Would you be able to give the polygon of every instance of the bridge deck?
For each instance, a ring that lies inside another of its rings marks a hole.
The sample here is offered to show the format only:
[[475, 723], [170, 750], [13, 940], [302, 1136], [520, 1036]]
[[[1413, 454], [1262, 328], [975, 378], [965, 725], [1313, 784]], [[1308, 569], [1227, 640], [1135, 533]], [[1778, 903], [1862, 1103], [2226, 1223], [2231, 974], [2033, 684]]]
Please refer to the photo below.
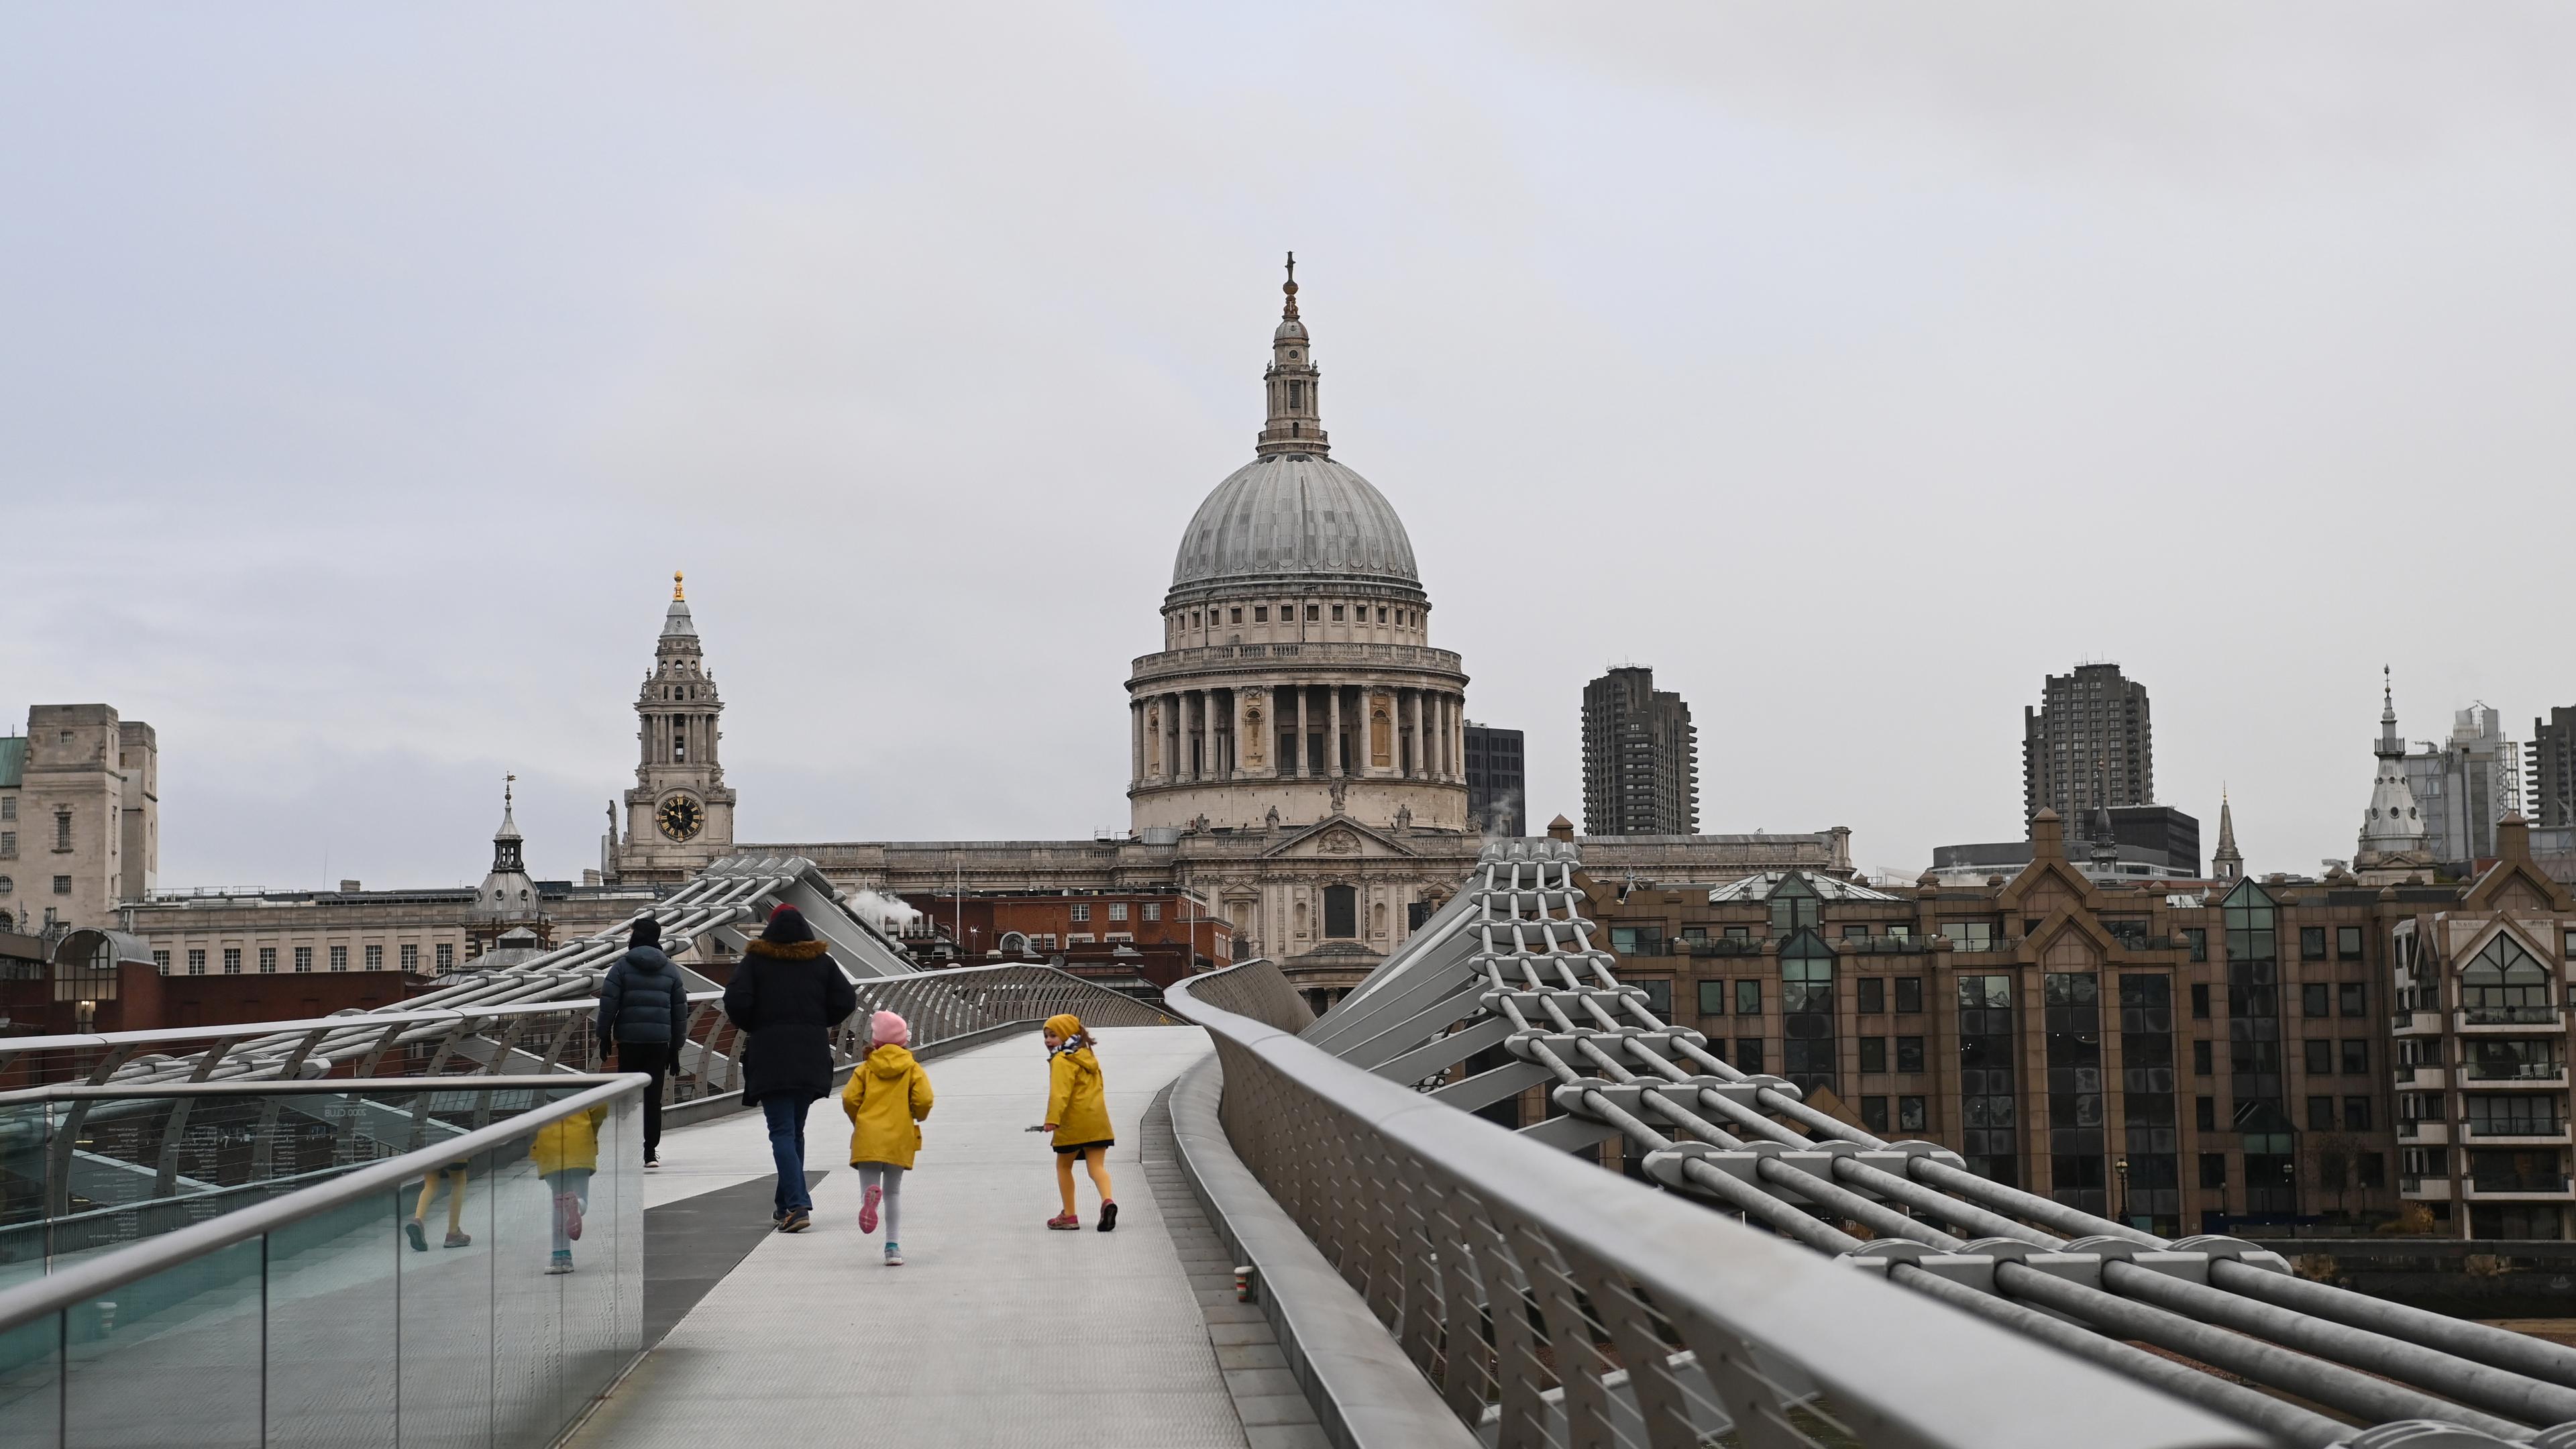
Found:
[[[815, 1228], [800, 1236], [769, 1235], [671, 1330], [571, 1442], [634, 1449], [809, 1441], [813, 1434], [956, 1446], [1078, 1442], [1143, 1446], [1244, 1446], [1247, 1442], [1190, 1282], [1139, 1159], [1140, 1121], [1157, 1091], [1211, 1048], [1199, 1028], [1133, 1028], [1099, 1033], [1118, 1143], [1111, 1162], [1122, 1216], [1116, 1234], [1046, 1232], [1055, 1204], [1052, 1160], [1041, 1137], [1020, 1131], [1044, 1109], [1044, 1058], [1033, 1034], [929, 1063], [937, 1100], [920, 1159], [904, 1190], [903, 1268], [881, 1266], [882, 1235], [861, 1236], [854, 1221], [861, 1193], [844, 1157], [847, 1125], [835, 1102], [817, 1103], [809, 1119], [811, 1166], [831, 1169], [815, 1190]], [[757, 1113], [670, 1132], [647, 1196], [656, 1206], [767, 1174], [767, 1147]], [[765, 1218], [767, 1198], [728, 1195]]]

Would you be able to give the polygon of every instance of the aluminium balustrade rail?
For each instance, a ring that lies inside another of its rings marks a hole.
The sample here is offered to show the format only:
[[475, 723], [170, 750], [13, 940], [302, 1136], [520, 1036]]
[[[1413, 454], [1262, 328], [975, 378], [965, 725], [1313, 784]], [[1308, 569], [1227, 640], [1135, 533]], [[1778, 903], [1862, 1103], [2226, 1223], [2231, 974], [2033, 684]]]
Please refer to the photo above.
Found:
[[[1786, 1079], [1742, 1072], [1708, 1052], [1702, 1034], [1658, 1020], [1641, 989], [1621, 986], [1582, 909], [1574, 847], [1549, 841], [1489, 846], [1467, 886], [1300, 1042], [1436, 1106], [1478, 1108], [1537, 1086], [1562, 1114], [1519, 1133], [1557, 1154], [1620, 1138], [1655, 1183], [1842, 1261], [1828, 1272], [1876, 1275], [1954, 1310], [1944, 1334], [1993, 1325], [2224, 1416], [2273, 1443], [2379, 1449], [2410, 1443], [2576, 1445], [2576, 1350], [2296, 1278], [2276, 1254], [2210, 1234], [2172, 1241], [1967, 1172], [1958, 1156], [1928, 1141], [1886, 1141], [1813, 1108]], [[1228, 1115], [1239, 1153], [1271, 1164], [1272, 1187], [1367, 1292], [1465, 1412], [1482, 1394], [1509, 1426], [1539, 1412], [1490, 1364], [1459, 1379], [1408, 1317], [1442, 1311], [1421, 1228], [1391, 1229], [1350, 1208], [1310, 1201], [1298, 1173], [1330, 1152], [1275, 1146], [1251, 1116]], [[1353, 1130], [1293, 1090], [1293, 1075], [1246, 1059], [1253, 1092], [1291, 1104], [1331, 1138]], [[1454, 1180], [1476, 1202], [1527, 1201], [1539, 1188], [1502, 1176]], [[1553, 1414], [1562, 1422], [1580, 1398], [1600, 1424], [1604, 1377], [1578, 1374]], [[1414, 1219], [1507, 1233], [1501, 1218], [1443, 1218], [1445, 1199], [1417, 1205]], [[1202, 1005], [1240, 987], [1213, 976], [1176, 987]], [[1446, 1130], [1494, 1141], [1502, 1129], [1452, 1112]], [[1558, 1327], [1559, 1363], [1582, 1363], [1580, 1335]], [[2022, 1413], [2017, 1379], [1989, 1406], [1999, 1418]], [[1507, 1064], [1467, 1073], [1467, 1059], [1499, 1046]], [[1650, 1443], [1690, 1443], [1676, 1421]], [[1741, 1330], [1759, 1344], [1765, 1323]], [[1539, 1291], [1521, 1266], [1522, 1293]]]

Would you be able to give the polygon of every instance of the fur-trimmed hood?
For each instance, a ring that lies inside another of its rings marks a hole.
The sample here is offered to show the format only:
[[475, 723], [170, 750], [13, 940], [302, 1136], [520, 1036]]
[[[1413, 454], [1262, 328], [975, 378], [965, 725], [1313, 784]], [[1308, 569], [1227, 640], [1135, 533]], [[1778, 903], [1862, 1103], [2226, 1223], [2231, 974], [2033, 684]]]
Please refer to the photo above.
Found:
[[811, 960], [824, 955], [828, 948], [828, 943], [820, 938], [789, 943], [777, 943], [755, 937], [746, 944], [744, 954], [789, 960]]

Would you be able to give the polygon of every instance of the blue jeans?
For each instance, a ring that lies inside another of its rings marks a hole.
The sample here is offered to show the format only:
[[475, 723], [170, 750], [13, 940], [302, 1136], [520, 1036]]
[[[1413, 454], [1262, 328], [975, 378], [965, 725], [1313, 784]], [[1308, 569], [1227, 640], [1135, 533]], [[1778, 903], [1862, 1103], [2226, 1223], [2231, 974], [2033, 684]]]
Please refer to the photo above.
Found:
[[776, 1215], [783, 1216], [791, 1210], [811, 1211], [812, 1203], [806, 1184], [804, 1131], [805, 1115], [815, 1099], [803, 1096], [769, 1095], [761, 1100], [777, 1173], [775, 1200]]

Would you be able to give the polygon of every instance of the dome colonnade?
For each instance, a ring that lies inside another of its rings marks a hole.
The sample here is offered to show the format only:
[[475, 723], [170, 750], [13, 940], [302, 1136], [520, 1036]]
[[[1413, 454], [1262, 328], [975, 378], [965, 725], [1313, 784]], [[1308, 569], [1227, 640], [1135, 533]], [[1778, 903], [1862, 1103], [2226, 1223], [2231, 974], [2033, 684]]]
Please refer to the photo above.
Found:
[[1319, 408], [1320, 376], [1298, 311], [1293, 270], [1265, 381], [1268, 415], [1252, 460], [1216, 486], [1186, 528], [1163, 609], [1165, 650], [1136, 659], [1131, 674], [1131, 797], [1135, 827], [1256, 829], [1346, 816], [1377, 827], [1464, 831], [1464, 672], [1458, 654], [1429, 646], [1427, 599], [1401, 518], [1366, 478], [1331, 458]]

